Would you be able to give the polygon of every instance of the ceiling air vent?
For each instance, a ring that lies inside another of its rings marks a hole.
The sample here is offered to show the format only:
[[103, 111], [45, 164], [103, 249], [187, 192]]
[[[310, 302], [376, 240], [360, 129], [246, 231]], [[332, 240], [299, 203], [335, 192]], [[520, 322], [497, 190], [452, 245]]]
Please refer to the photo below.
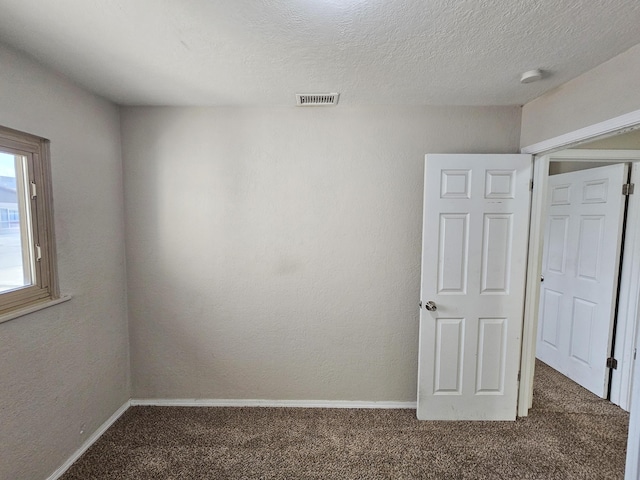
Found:
[[339, 99], [340, 93], [320, 93], [318, 94], [296, 94], [296, 98], [297, 106], [328, 106], [337, 105]]

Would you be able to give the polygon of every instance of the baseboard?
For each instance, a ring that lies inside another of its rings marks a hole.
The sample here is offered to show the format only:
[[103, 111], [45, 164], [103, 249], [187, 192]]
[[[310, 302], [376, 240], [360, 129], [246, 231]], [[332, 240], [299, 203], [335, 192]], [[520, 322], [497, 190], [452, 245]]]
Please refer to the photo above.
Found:
[[226, 407], [282, 407], [305, 408], [342, 408], [365, 409], [416, 409], [416, 402], [387, 402], [383, 401], [379, 402], [363, 401], [324, 401], [302, 400], [269, 400], [247, 399], [131, 399], [130, 406], [153, 406]]
[[85, 441], [81, 447], [61, 466], [46, 479], [49, 480], [56, 480], [60, 478], [82, 454], [94, 444], [102, 435], [130, 406], [130, 401], [127, 401]]

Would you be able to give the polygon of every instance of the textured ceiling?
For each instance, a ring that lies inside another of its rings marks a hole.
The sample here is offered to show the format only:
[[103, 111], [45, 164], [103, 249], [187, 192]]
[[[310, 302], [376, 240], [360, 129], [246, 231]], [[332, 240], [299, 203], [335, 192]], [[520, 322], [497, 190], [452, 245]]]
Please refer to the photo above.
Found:
[[[640, 43], [640, 0], [89, 0], [0, 0], [0, 42], [24, 51], [88, 88], [118, 103], [132, 105], [294, 105], [296, 92], [341, 92], [341, 104], [519, 105], [524, 103]], [[538, 67], [550, 73], [542, 82], [520, 85], [519, 73]]]

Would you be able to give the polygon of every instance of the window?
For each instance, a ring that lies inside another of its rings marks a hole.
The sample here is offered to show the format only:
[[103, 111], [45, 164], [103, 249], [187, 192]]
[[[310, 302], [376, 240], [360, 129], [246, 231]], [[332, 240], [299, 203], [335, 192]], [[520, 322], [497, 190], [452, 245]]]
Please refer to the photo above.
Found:
[[55, 250], [53, 240], [53, 231], [49, 155], [49, 142], [45, 139], [6, 128], [0, 126], [0, 315], [40, 302], [59, 298], [55, 273]]

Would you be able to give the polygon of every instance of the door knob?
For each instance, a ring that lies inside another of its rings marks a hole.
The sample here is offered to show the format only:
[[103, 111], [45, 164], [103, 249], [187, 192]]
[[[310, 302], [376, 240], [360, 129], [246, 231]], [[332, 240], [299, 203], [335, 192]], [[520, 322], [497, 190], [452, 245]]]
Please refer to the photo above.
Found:
[[429, 311], [436, 311], [437, 309], [437, 308], [436, 304], [432, 301], [429, 301], [425, 303], [425, 308]]

